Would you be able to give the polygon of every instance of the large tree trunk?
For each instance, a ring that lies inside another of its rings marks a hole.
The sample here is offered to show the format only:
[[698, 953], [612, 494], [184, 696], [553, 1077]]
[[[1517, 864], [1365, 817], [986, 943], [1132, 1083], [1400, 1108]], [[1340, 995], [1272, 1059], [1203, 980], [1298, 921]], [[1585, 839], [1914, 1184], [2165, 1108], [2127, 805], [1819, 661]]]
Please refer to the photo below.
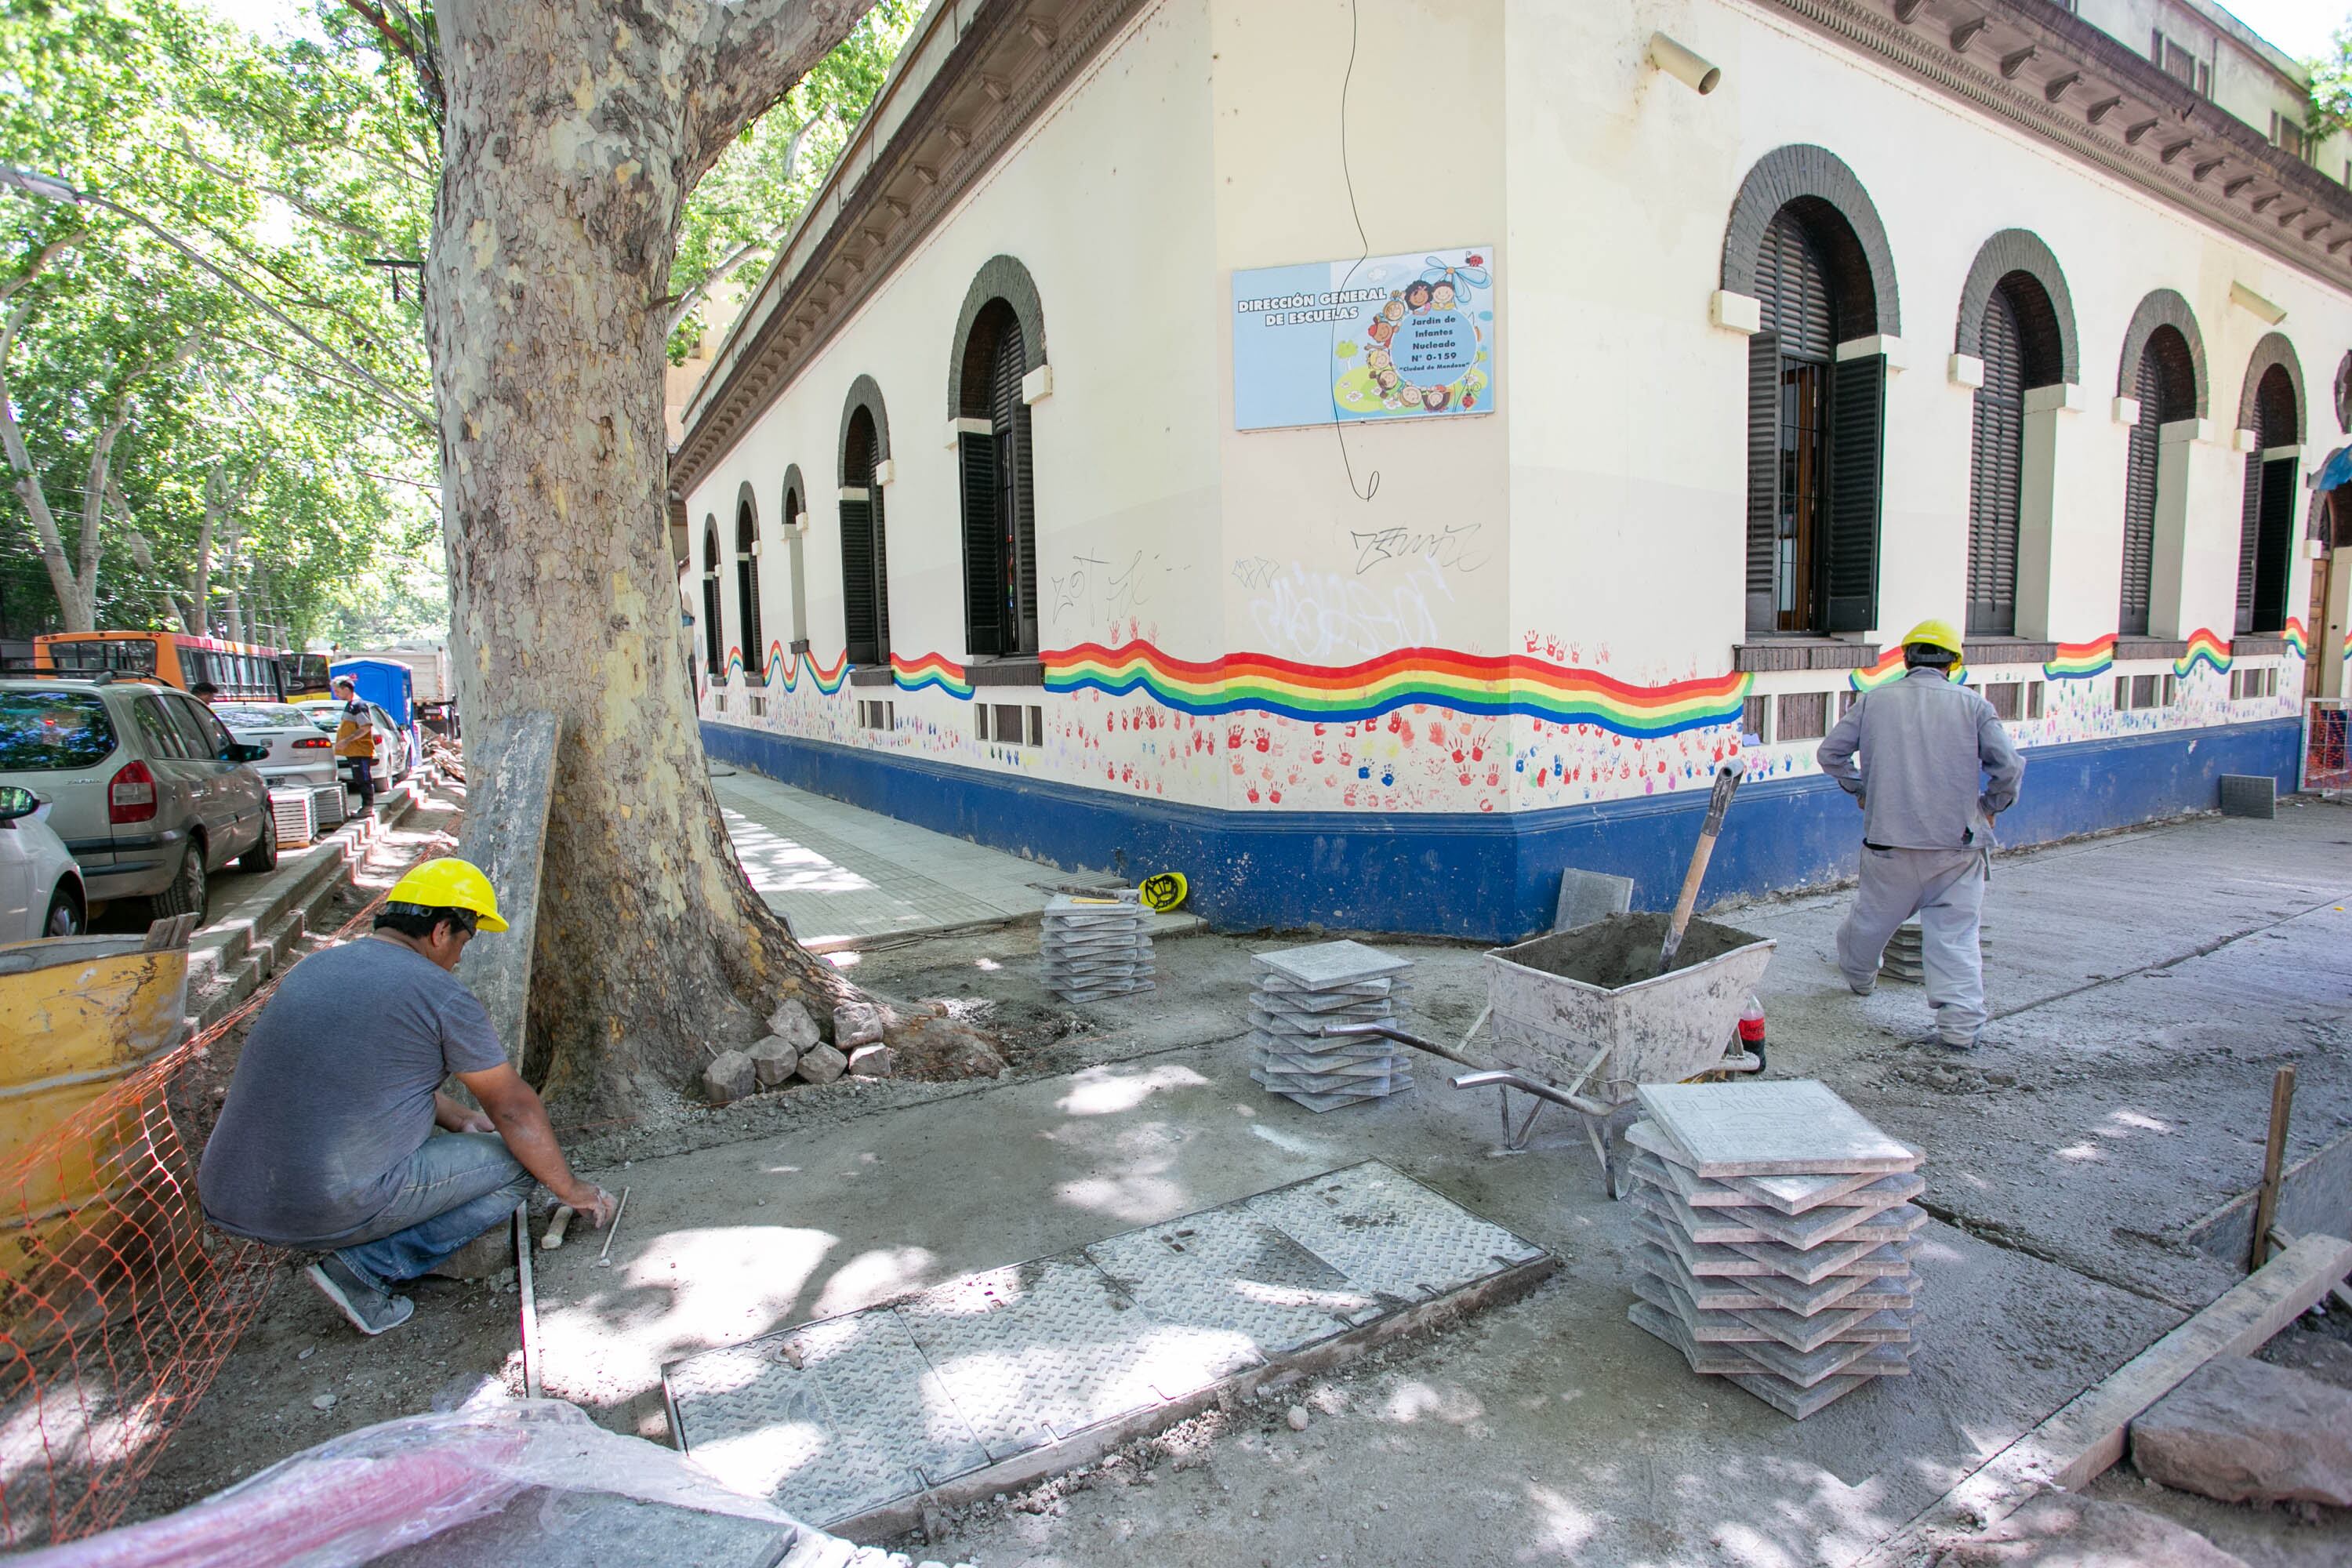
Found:
[[[670, 270], [682, 198], [730, 140], [842, 37], [867, 0], [659, 0], [616, 9], [599, 0], [446, 0], [437, 9], [446, 156], [425, 288], [441, 443], [457, 683], [469, 730], [498, 715], [544, 708], [559, 716], [561, 739], [548, 820], [525, 1073], [572, 1110], [613, 1114], [698, 1074], [709, 1044], [751, 1038], [780, 998], [802, 995], [822, 1025], [856, 989], [800, 947], [750, 889], [721, 823], [679, 659], [677, 605], [664, 523], [667, 479], [661, 387]], [[488, 767], [474, 766], [469, 813], [506, 813]]]

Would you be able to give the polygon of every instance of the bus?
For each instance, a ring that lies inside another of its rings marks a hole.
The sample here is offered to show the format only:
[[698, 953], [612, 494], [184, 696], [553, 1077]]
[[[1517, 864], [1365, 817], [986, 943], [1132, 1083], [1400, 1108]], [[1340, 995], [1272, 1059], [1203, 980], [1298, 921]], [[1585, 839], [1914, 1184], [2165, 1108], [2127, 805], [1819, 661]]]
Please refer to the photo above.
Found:
[[278, 654], [285, 699], [291, 701], [313, 698], [325, 698], [332, 696], [328, 655], [288, 650]]
[[220, 699], [273, 701], [285, 700], [288, 684], [278, 649], [180, 633], [151, 631], [103, 631], [42, 635], [34, 638], [34, 673], [67, 676], [109, 672], [117, 677], [149, 679], [186, 689], [209, 683]]

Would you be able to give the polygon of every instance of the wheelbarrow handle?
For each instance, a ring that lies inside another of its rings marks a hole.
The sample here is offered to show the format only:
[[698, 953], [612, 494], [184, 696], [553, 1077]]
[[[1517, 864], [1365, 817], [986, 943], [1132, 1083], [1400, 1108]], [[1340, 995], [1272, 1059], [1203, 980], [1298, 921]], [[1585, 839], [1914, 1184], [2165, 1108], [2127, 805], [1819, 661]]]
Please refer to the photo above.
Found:
[[1380, 1037], [1419, 1049], [1473, 1069], [1486, 1070], [1487, 1064], [1468, 1058], [1444, 1046], [1380, 1020], [1323, 1026], [1320, 1034], [1325, 1038]]

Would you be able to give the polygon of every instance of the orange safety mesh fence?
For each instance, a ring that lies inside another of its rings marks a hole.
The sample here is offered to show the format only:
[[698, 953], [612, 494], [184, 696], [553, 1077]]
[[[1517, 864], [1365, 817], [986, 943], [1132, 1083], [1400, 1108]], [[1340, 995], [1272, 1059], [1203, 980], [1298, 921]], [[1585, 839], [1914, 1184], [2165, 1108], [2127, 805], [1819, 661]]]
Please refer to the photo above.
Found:
[[[106, 1529], [121, 1517], [173, 1433], [196, 1405], [261, 1304], [278, 1250], [208, 1227], [197, 1195], [197, 1163], [229, 1074], [215, 1047], [269, 997], [291, 963], [233, 1012], [131, 1072], [27, 1144], [0, 1172], [0, 1550], [74, 1540]], [[328, 940], [343, 941], [362, 930], [383, 900], [379, 894]], [[419, 853], [443, 853], [452, 839], [439, 833]]]
[[2346, 702], [2340, 700], [2315, 700], [2306, 703], [2307, 722], [2303, 788], [2314, 791], [2340, 791], [2352, 787], [2352, 755], [2347, 755], [2347, 720], [2352, 720]]

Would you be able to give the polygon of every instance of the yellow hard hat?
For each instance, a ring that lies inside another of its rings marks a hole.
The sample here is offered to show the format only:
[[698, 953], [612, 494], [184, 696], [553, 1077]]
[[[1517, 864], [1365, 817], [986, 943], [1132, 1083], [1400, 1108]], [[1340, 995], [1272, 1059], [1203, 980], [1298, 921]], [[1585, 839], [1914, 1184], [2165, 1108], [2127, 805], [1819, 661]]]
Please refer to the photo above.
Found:
[[386, 895], [387, 902], [410, 904], [429, 909], [459, 909], [477, 915], [480, 931], [499, 932], [508, 930], [507, 922], [499, 915], [494, 889], [487, 876], [473, 863], [458, 858], [439, 858], [415, 867], [400, 879]]
[[1902, 639], [1903, 646], [1926, 645], [1948, 651], [1957, 659], [1963, 655], [1964, 649], [1960, 635], [1949, 623], [1939, 619], [1930, 618], [1918, 623]]

